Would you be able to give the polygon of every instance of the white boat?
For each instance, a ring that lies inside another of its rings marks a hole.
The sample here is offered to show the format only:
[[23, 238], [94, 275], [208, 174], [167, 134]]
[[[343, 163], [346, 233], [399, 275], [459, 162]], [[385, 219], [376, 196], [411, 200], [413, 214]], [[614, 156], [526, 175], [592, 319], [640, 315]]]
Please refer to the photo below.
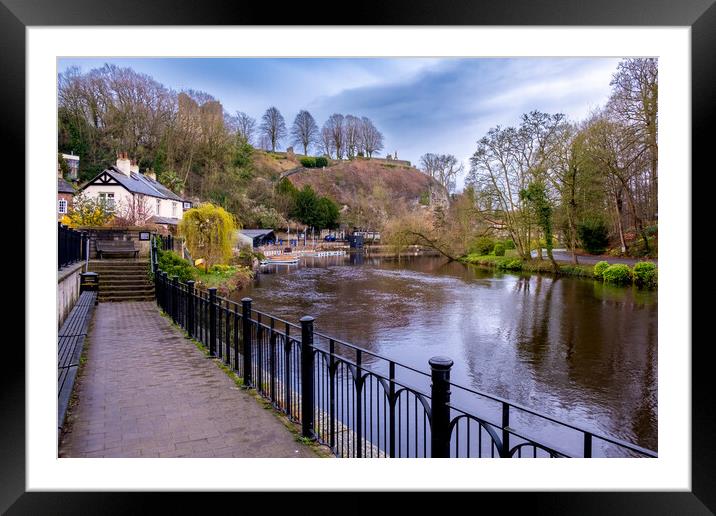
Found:
[[260, 261], [260, 265], [286, 264], [298, 264], [298, 258], [294, 256], [288, 255], [281, 255], [274, 257], [270, 257]]

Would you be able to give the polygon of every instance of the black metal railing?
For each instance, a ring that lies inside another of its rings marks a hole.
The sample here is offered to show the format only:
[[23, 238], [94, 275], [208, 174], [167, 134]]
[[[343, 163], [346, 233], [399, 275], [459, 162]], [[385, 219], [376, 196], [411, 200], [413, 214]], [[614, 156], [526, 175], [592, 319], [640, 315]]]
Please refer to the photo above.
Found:
[[58, 270], [69, 265], [82, 260], [86, 259], [86, 248], [87, 236], [85, 233], [74, 230], [58, 222]]
[[250, 298], [244, 298], [240, 304], [218, 296], [215, 288], [200, 291], [191, 280], [185, 284], [159, 270], [153, 261], [157, 303], [172, 319], [205, 347], [210, 355], [221, 360], [242, 378], [245, 387], [253, 388], [293, 421], [300, 424], [302, 435], [326, 445], [339, 457], [592, 457], [600, 456], [657, 457], [655, 452], [615, 438], [597, 434], [503, 399], [454, 384], [450, 381], [451, 359], [436, 356], [429, 361], [430, 374], [315, 331], [313, 317], [303, 317], [297, 325], [254, 309]]
[[160, 249], [164, 251], [173, 251], [175, 243], [175, 237], [171, 235], [156, 235], [157, 244]]

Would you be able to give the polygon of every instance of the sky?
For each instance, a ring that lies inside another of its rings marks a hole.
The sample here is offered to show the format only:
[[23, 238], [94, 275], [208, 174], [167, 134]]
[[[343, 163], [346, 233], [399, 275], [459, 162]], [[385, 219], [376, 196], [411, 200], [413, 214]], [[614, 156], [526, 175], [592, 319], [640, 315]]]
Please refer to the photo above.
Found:
[[[527, 58], [115, 58], [67, 58], [58, 60], [58, 73], [76, 65], [84, 72], [110, 63], [149, 75], [166, 86], [177, 91], [190, 89], [204, 91], [217, 99], [230, 114], [242, 110], [258, 120], [269, 106], [276, 106], [284, 116], [288, 130], [297, 113], [304, 108], [310, 111], [320, 127], [331, 114], [338, 113], [369, 117], [385, 136], [385, 147], [380, 155], [393, 154], [418, 166], [420, 157], [427, 152], [453, 154], [469, 169], [469, 159], [476, 149], [476, 143], [492, 127], [518, 125], [521, 114], [534, 110], [564, 114], [572, 121], [582, 120], [594, 109], [604, 105], [610, 92], [609, 83], [619, 61], [615, 58]], [[464, 174], [458, 181], [458, 190], [462, 189]], [[290, 143], [287, 138], [280, 148], [285, 149]]]

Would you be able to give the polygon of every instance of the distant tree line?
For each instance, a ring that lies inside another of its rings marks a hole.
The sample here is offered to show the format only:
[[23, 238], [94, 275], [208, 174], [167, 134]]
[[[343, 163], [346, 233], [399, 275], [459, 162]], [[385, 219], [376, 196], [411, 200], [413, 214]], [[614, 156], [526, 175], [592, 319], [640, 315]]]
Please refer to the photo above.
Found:
[[[177, 92], [166, 87], [148, 75], [110, 64], [82, 73], [78, 67], [69, 68], [58, 76], [58, 145], [61, 152], [73, 152], [80, 156], [79, 180], [84, 181], [93, 177], [115, 161], [118, 152], [125, 152], [138, 163], [140, 170], [154, 170], [159, 181], [176, 192], [213, 202], [234, 214], [244, 227], [281, 227], [292, 215], [290, 204], [275, 187], [278, 177], [267, 183], [254, 166], [255, 147], [273, 151], [279, 150], [287, 137], [307, 155], [311, 152], [324, 153], [336, 159], [372, 156], [383, 148], [383, 136], [368, 118], [334, 114], [319, 128], [313, 116], [306, 109], [298, 112], [289, 132], [282, 113], [274, 106], [268, 108], [259, 121], [240, 111], [233, 114], [226, 112], [220, 102], [208, 93], [192, 90]], [[334, 217], [312, 217], [302, 212], [302, 217], [316, 226], [333, 223]], [[322, 211], [334, 212], [321, 200]], [[331, 137], [324, 141], [322, 135], [330, 129]]]

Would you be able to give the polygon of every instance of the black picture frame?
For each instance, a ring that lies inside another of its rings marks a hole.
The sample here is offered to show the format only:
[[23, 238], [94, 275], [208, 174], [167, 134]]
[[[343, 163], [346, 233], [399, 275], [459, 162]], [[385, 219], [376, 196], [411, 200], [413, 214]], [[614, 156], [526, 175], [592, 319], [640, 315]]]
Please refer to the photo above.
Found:
[[[706, 149], [713, 145], [710, 136], [716, 97], [713, 92], [716, 80], [716, 7], [713, 0], [607, 0], [596, 2], [561, 0], [525, 0], [432, 2], [424, 0], [354, 3], [349, 13], [327, 20], [327, 13], [336, 12], [335, 7], [312, 4], [310, 9], [279, 7], [270, 3], [250, 3], [209, 0], [198, 3], [181, 0], [142, 1], [138, 0], [34, 0], [0, 0], [0, 43], [3, 74], [2, 89], [4, 123], [2, 128], [6, 149], [12, 149], [17, 161], [25, 162], [25, 28], [31, 26], [133, 25], [317, 25], [473, 25], [678, 26], [691, 26], [692, 116], [692, 163], [705, 162]], [[692, 490], [688, 492], [657, 492], [513, 493], [485, 494], [482, 499], [499, 497], [502, 505], [508, 496], [511, 510], [523, 505], [541, 513], [590, 514], [709, 514], [716, 511], [715, 447], [711, 445], [716, 414], [711, 398], [709, 349], [712, 338], [699, 341], [694, 337], [692, 349]], [[3, 417], [3, 430], [0, 448], [0, 509], [11, 514], [141, 512], [143, 493], [25, 493], [25, 353], [16, 351], [2, 375], [4, 385], [0, 398]], [[692, 323], [706, 320], [709, 303], [692, 302]], [[168, 511], [185, 503], [184, 496], [162, 496], [163, 510]], [[692, 257], [693, 271], [706, 266], [704, 257]], [[292, 493], [293, 502], [307, 499], [306, 494]], [[712, 191], [703, 184], [692, 193]], [[688, 346], [689, 342], [670, 342], [669, 345]], [[411, 500], [422, 504], [422, 497], [415, 494]]]
[[139, 240], [142, 241], [149, 241], [150, 239], [150, 232], [145, 231], [141, 231], [140, 233], [139, 231]]

